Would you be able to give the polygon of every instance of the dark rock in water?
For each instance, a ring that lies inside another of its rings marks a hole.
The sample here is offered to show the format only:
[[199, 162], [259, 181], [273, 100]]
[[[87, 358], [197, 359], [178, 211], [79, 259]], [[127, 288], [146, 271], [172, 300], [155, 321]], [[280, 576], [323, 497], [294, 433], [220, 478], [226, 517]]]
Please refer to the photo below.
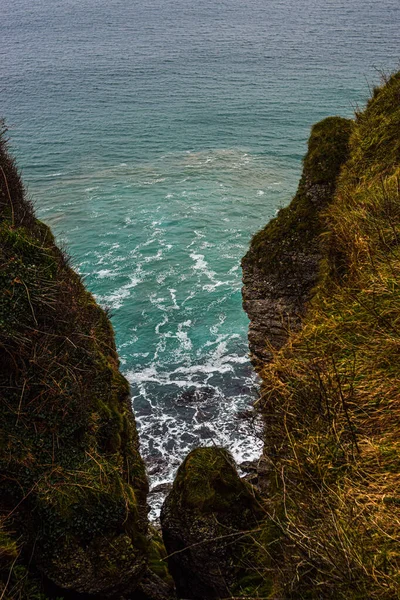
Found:
[[151, 476], [158, 475], [163, 469], [165, 465], [165, 459], [166, 458], [162, 457], [151, 456], [147, 458], [147, 472], [149, 476]]
[[196, 430], [196, 435], [197, 433], [198, 437], [204, 440], [210, 440], [214, 437], [214, 433], [210, 428], [205, 426], [201, 426], [200, 428]]
[[239, 464], [239, 467], [242, 471], [247, 472], [257, 472], [258, 466], [258, 460], [255, 460], [251, 461], [243, 461], [243, 462]]
[[171, 491], [172, 487], [172, 482], [167, 482], [165, 483], [161, 483], [151, 488], [149, 494], [163, 493], [167, 493]]
[[215, 395], [215, 390], [211, 387], [204, 386], [200, 388], [190, 388], [184, 391], [179, 395], [177, 399], [177, 403], [186, 405], [189, 404], [197, 404], [205, 401]]
[[175, 581], [178, 597], [199, 600], [230, 597], [243, 591], [242, 581], [246, 581], [247, 592], [250, 580], [260, 594], [260, 584], [267, 593], [268, 583], [265, 578], [260, 580], [255, 563], [255, 545], [250, 530], [256, 537], [259, 524], [265, 516], [258, 494], [253, 487], [239, 478], [232, 456], [224, 449], [213, 447], [192, 450], [179, 469], [171, 491], [164, 503], [161, 513], [161, 523], [164, 541], [168, 555], [169, 569]]

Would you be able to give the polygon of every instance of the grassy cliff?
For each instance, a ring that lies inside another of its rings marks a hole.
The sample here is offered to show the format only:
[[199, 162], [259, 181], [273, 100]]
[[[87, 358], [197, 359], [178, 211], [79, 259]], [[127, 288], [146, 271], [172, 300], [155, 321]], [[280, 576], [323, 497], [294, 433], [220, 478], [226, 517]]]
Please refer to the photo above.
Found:
[[[317, 237], [309, 241], [310, 230], [315, 228], [315, 220], [296, 214], [299, 205], [286, 209], [262, 232], [255, 236], [252, 246], [267, 273], [273, 266], [271, 259], [290, 243], [300, 248], [317, 240], [321, 253], [318, 278], [299, 333], [291, 332], [285, 345], [279, 350], [272, 351], [273, 361], [264, 363], [260, 371], [263, 381], [259, 407], [265, 422], [264, 460], [268, 465], [269, 488], [266, 497], [266, 522], [278, 528], [282, 556], [275, 574], [275, 595], [280, 598], [400, 599], [400, 204], [400, 74], [395, 74], [375, 90], [364, 111], [357, 113], [351, 129], [347, 158], [335, 178], [333, 198], [321, 214], [317, 224]], [[323, 154], [334, 171], [338, 155], [329, 151], [329, 140], [337, 136], [333, 128], [327, 140], [314, 138], [316, 151], [328, 142]], [[309, 153], [304, 166], [318, 177], [323, 176]]]
[[[400, 76], [396, 74], [375, 90], [364, 111], [357, 114], [353, 122], [335, 117], [313, 127], [298, 193], [291, 205], [254, 238], [244, 264], [250, 277], [256, 275], [254, 311], [261, 309], [264, 291], [270, 295], [263, 314], [269, 324], [290, 317], [294, 309], [302, 327], [278, 327], [275, 345], [264, 331], [268, 359], [257, 363], [263, 382], [258, 406], [265, 423], [265, 443], [259, 480], [261, 495], [239, 478], [230, 456], [219, 448], [196, 449], [184, 462], [163, 509], [164, 536], [177, 586], [186, 597], [235, 597], [285, 599], [395, 600], [400, 595]], [[149, 565], [167, 580], [161, 540], [151, 543], [146, 516], [147, 483], [130, 406], [128, 384], [120, 374], [111, 325], [55, 243], [50, 230], [35, 218], [4, 140], [0, 144], [0, 479], [0, 598], [45, 600], [50, 597], [132, 599], [165, 598], [161, 580], [149, 579]]]
[[128, 383], [119, 371], [113, 331], [106, 314], [85, 289], [79, 276], [70, 268], [67, 257], [56, 247], [50, 229], [35, 218], [13, 161], [8, 154], [3, 132], [0, 144], [0, 479], [0, 598], [42, 598], [49, 593], [63, 597], [71, 591], [74, 597], [131, 597], [146, 573], [149, 548], [146, 496], [148, 486], [143, 462], [139, 454], [137, 433], [130, 403]]
[[333, 199], [340, 170], [349, 155], [349, 139], [353, 126], [353, 121], [339, 117], [329, 117], [313, 126], [308, 143], [308, 150], [304, 160], [304, 168], [297, 192], [291, 203], [254, 236], [249, 250], [242, 261], [243, 275], [243, 306], [251, 320], [248, 335], [251, 360], [258, 371], [272, 356], [271, 350], [279, 348], [285, 343], [290, 333], [299, 329], [307, 303], [318, 280], [322, 253], [320, 241], [320, 236], [324, 230], [323, 214]]

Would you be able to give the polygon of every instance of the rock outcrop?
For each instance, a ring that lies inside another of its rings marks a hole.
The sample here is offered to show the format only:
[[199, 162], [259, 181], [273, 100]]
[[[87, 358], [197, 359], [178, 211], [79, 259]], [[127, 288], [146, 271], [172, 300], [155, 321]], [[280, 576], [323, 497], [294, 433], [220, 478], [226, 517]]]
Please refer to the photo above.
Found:
[[261, 596], [270, 591], [268, 582], [257, 570], [257, 546], [255, 542], [259, 536], [259, 524], [266, 518], [260, 497], [253, 487], [239, 478], [232, 456], [224, 448], [208, 447], [191, 451], [179, 469], [171, 491], [162, 507], [161, 520], [164, 541], [168, 554], [169, 569], [174, 578], [179, 598], [199, 600], [231, 597], [236, 595]]
[[272, 520], [278, 528], [278, 540], [274, 548], [264, 545], [272, 555], [281, 554], [273, 570], [259, 566], [261, 572], [271, 574], [274, 586], [269, 598], [291, 600], [349, 599], [392, 600], [400, 595], [400, 504], [398, 492], [400, 477], [399, 444], [400, 413], [399, 392], [400, 370], [399, 352], [400, 304], [400, 73], [384, 78], [382, 86], [375, 89], [364, 110], [356, 113], [353, 123], [336, 117], [322, 121], [312, 129], [301, 182], [293, 202], [253, 238], [249, 252], [243, 260], [244, 281], [243, 302], [251, 320], [249, 337], [252, 359], [263, 381], [257, 407], [264, 423], [264, 447], [256, 478], [268, 516], [263, 526], [269, 528]]
[[348, 156], [348, 141], [353, 122], [339, 117], [332, 117], [324, 120], [314, 126], [310, 135], [308, 152], [304, 161], [304, 171], [296, 195], [289, 206], [279, 211], [278, 216], [253, 237], [249, 251], [242, 260], [243, 278], [243, 306], [250, 319], [249, 334], [249, 346], [253, 364], [259, 368], [272, 357], [271, 349], [281, 349], [291, 332], [299, 329], [306, 305], [318, 280], [321, 257], [320, 236], [323, 230], [323, 212], [332, 200], [340, 168]]

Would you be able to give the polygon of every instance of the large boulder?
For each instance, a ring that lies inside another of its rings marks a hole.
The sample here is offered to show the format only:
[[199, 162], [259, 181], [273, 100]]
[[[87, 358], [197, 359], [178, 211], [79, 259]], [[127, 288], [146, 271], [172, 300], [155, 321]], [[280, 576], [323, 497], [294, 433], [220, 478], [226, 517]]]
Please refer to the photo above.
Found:
[[164, 503], [161, 513], [161, 522], [164, 541], [169, 556], [168, 561], [170, 571], [175, 581], [178, 597], [188, 599], [199, 599], [225, 598], [244, 593], [266, 594], [269, 589], [268, 578], [261, 576], [257, 566], [257, 540], [265, 513], [256, 490], [248, 483], [240, 479], [232, 457], [224, 448], [206, 447], [194, 450], [187, 457], [179, 469], [171, 491]]

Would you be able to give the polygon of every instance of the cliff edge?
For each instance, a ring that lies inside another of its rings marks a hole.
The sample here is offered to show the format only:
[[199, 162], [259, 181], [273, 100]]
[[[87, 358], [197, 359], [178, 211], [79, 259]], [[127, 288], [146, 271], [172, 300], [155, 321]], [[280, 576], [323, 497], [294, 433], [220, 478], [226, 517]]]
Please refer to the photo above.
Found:
[[120, 373], [112, 327], [106, 314], [85, 289], [79, 276], [68, 264], [68, 257], [56, 246], [50, 229], [36, 219], [13, 160], [9, 157], [3, 131], [0, 143], [0, 406], [0, 597], [9, 599], [77, 598], [149, 598], [143, 590], [150, 587], [149, 579], [156, 579], [156, 586], [162, 591], [164, 584], [148, 567], [158, 550], [148, 526], [146, 497], [148, 486], [144, 465], [139, 452], [137, 431], [131, 407], [128, 383]]
[[400, 437], [400, 286], [400, 73], [386, 79], [374, 92], [364, 111], [357, 112], [353, 123], [337, 118], [324, 120], [312, 129], [300, 187], [292, 203], [253, 238], [249, 252], [243, 260], [243, 301], [251, 321], [249, 336], [251, 356], [262, 379], [261, 396], [257, 404], [264, 421], [263, 492], [266, 513], [265, 528], [274, 523], [277, 531], [275, 556], [279, 557], [273, 577], [274, 591], [270, 598], [347, 599], [392, 600], [400, 595], [400, 463], [399, 459]]
[[306, 310], [306, 306], [319, 277], [319, 266], [322, 256], [320, 237], [324, 229], [323, 213], [332, 201], [340, 168], [348, 157], [348, 144], [353, 122], [340, 117], [330, 117], [313, 126], [308, 144], [308, 151], [304, 161], [303, 174], [296, 194], [289, 206], [280, 210], [277, 216], [254, 236], [248, 252], [242, 260], [243, 282], [242, 295], [244, 308], [250, 319], [248, 338], [251, 359], [256, 368], [261, 368], [264, 361], [271, 360], [274, 349], [280, 349], [291, 333], [298, 330]]

